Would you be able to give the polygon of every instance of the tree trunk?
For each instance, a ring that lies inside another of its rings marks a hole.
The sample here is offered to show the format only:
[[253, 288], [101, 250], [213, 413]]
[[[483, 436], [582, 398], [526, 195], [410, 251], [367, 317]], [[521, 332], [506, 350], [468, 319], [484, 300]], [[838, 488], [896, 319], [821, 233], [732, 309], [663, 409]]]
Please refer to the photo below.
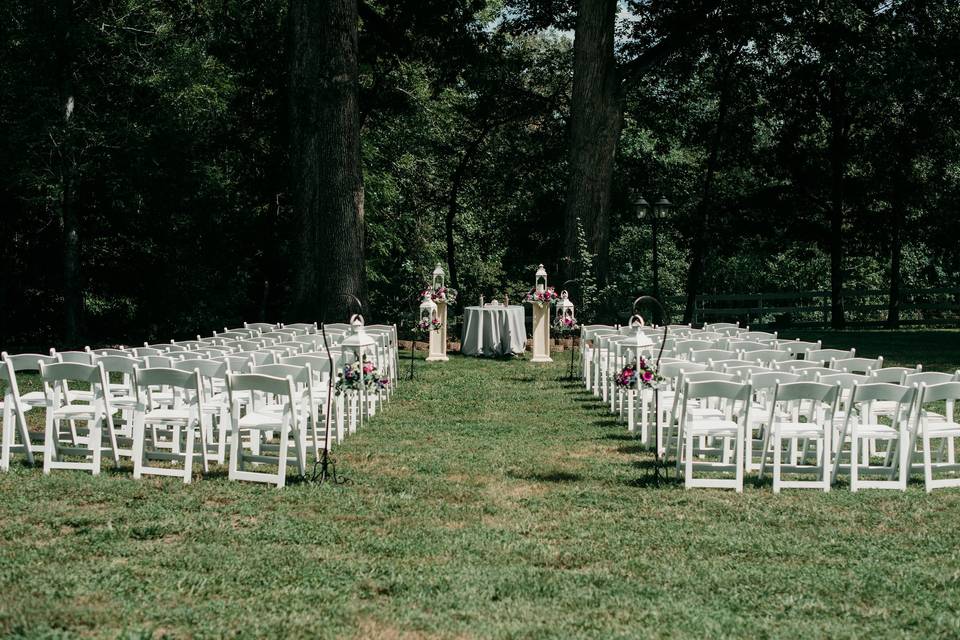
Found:
[[364, 196], [360, 163], [358, 87], [357, 0], [289, 0], [290, 71], [289, 125], [295, 244], [292, 307], [300, 320], [347, 321], [350, 309], [356, 309], [351, 297], [364, 301], [366, 293], [364, 253]]
[[844, 212], [844, 180], [846, 168], [847, 142], [848, 129], [846, 114], [844, 82], [837, 72], [833, 72], [830, 79], [829, 97], [830, 109], [830, 147], [831, 197], [829, 239], [831, 270], [831, 326], [835, 329], [843, 329], [846, 325], [843, 292], [844, 283], [843, 264], [843, 241], [842, 237]]
[[902, 200], [897, 191], [894, 195], [892, 202], [890, 273], [888, 312], [886, 323], [888, 329], [899, 329], [901, 296], [900, 292], [902, 275], [901, 268], [903, 241], [904, 212]]
[[72, 348], [78, 346], [82, 308], [82, 295], [80, 284], [79, 228], [76, 205], [76, 171], [72, 150], [73, 113], [75, 109], [73, 85], [73, 45], [72, 38], [73, 16], [73, 0], [58, 0], [56, 7], [55, 27], [56, 39], [56, 54], [58, 73], [58, 101], [62, 123], [62, 133], [59, 150], [61, 183], [60, 216], [63, 234], [63, 251], [62, 258], [64, 313], [64, 343]]
[[615, 153], [622, 124], [622, 109], [614, 50], [614, 32], [617, 0], [581, 0], [577, 15], [574, 48], [574, 73], [571, 104], [570, 174], [568, 179], [565, 215], [563, 277], [567, 279], [577, 277], [572, 272], [573, 261], [577, 253], [577, 218], [581, 219], [587, 233], [590, 250], [596, 257], [595, 267], [599, 285], [603, 286], [607, 279], [610, 232], [611, 191]]
[[459, 210], [459, 193], [467, 173], [469, 165], [489, 131], [489, 127], [484, 126], [465, 150], [453, 174], [448, 199], [448, 205], [445, 220], [446, 252], [450, 286], [455, 289], [459, 289], [458, 272], [456, 262], [454, 235], [456, 216]]
[[699, 294], [706, 264], [707, 241], [710, 230], [710, 214], [712, 206], [713, 187], [718, 166], [729, 104], [729, 95], [731, 87], [731, 74], [742, 47], [738, 47], [724, 66], [721, 74], [717, 118], [705, 171], [702, 196], [695, 221], [693, 241], [689, 260], [686, 287], [686, 302], [683, 323], [691, 323], [694, 319], [696, 299]]

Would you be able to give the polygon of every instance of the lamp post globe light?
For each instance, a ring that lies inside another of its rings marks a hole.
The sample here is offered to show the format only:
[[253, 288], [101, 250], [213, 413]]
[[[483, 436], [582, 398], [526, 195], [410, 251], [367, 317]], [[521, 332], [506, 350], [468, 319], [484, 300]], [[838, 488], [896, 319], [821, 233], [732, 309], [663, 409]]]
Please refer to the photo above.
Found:
[[[635, 193], [633, 201], [638, 221], [643, 221], [648, 218], [651, 222], [652, 242], [652, 271], [653, 297], [660, 299], [659, 262], [659, 231], [660, 223], [666, 219], [672, 206], [669, 200], [662, 197], [651, 206], [645, 199]], [[659, 324], [661, 320], [658, 316], [655, 309], [654, 324]]]

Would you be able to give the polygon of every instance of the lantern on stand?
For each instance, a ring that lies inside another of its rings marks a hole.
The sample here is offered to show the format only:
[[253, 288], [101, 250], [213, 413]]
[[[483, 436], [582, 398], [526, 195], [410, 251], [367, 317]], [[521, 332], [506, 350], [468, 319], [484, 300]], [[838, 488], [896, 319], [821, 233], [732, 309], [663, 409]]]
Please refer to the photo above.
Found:
[[575, 305], [570, 301], [568, 292], [564, 289], [560, 294], [559, 300], [557, 304], [557, 308], [558, 324], [564, 327], [572, 328], [575, 324]]
[[543, 264], [540, 264], [535, 274], [535, 288], [537, 292], [545, 292], [547, 288], [547, 274]]
[[419, 319], [418, 326], [425, 331], [430, 331], [439, 322], [438, 305], [433, 301], [433, 297], [430, 291], [425, 291], [419, 308]]
[[547, 288], [547, 274], [543, 264], [540, 264], [535, 274], [535, 290], [528, 295], [528, 301], [532, 302], [533, 312], [533, 353], [532, 362], [552, 362], [550, 355], [550, 306], [553, 301], [554, 294]]
[[[431, 326], [429, 345], [430, 349], [426, 362], [445, 362], [449, 360], [447, 353], [447, 311], [448, 299], [445, 281], [445, 275], [442, 265], [438, 263], [432, 273], [432, 278], [430, 294], [433, 299], [439, 326], [438, 328], [434, 328], [435, 324]], [[421, 315], [423, 312], [421, 304]]]
[[345, 396], [347, 407], [350, 413], [352, 423], [353, 407], [355, 403], [357, 407], [358, 423], [354, 424], [350, 432], [354, 431], [363, 424], [364, 416], [369, 410], [368, 390], [365, 383], [364, 366], [368, 360], [367, 355], [375, 351], [376, 341], [365, 331], [363, 315], [355, 314], [350, 318], [351, 332], [340, 345], [345, 355], [345, 372], [352, 366], [359, 362], [359, 384], [353, 384], [345, 387]]
[[559, 332], [562, 336], [569, 336], [570, 342], [570, 364], [568, 376], [569, 381], [574, 379], [574, 340], [573, 333], [576, 328], [575, 307], [569, 298], [569, 294], [566, 290], [562, 290], [558, 303], [556, 325]]
[[[625, 346], [628, 350], [627, 360], [634, 362], [638, 367], [642, 360], [652, 359], [654, 343], [644, 331], [645, 322], [641, 315], [633, 315], [628, 325], [634, 329], [634, 333], [627, 342]], [[647, 418], [650, 395], [642, 384], [638, 384], [636, 389], [627, 389], [628, 432], [636, 431], [636, 396], [641, 393], [641, 419], [642, 429], [641, 440], [647, 442], [646, 428], [648, 423]]]

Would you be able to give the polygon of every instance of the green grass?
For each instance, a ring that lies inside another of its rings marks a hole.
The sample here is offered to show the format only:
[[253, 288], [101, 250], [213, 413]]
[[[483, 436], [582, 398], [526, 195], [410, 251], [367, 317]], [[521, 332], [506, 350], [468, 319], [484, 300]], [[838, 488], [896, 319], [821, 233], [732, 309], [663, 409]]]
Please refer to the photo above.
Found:
[[[402, 384], [390, 406], [337, 451], [339, 470], [353, 481], [342, 487], [295, 484], [283, 490], [226, 481], [221, 470], [186, 487], [173, 479], [132, 480], [129, 465], [97, 478], [69, 471], [48, 476], [19, 464], [0, 480], [0, 637], [127, 636], [131, 635], [360, 638], [917, 637], [957, 637], [960, 632], [960, 547], [957, 543], [960, 491], [942, 490], [927, 496], [915, 481], [908, 492], [788, 491], [775, 497], [768, 486], [749, 482], [745, 493], [648, 486], [650, 456], [581, 387], [560, 381], [567, 353], [551, 366], [537, 366], [525, 361], [484, 361], [455, 357], [445, 365], [418, 364], [418, 380]], [[960, 364], [955, 344], [941, 355], [946, 369]], [[849, 345], [890, 343], [851, 335]]]

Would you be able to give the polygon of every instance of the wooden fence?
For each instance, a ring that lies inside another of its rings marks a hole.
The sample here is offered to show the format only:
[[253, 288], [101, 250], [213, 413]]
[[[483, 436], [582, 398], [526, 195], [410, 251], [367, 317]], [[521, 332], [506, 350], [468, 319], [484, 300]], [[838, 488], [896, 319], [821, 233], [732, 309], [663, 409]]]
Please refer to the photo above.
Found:
[[[760, 328], [779, 327], [823, 327], [831, 325], [831, 291], [801, 291], [748, 294], [705, 294], [697, 297], [694, 312], [693, 324], [740, 321], [741, 325]], [[960, 288], [940, 288], [936, 289], [905, 289], [901, 291], [900, 310], [900, 324], [904, 326], [960, 326]], [[887, 290], [853, 290], [844, 292], [845, 315], [848, 326], [866, 328], [883, 326], [886, 322], [889, 300]], [[673, 317], [682, 317], [686, 299], [681, 296], [672, 296], [665, 299]]]

